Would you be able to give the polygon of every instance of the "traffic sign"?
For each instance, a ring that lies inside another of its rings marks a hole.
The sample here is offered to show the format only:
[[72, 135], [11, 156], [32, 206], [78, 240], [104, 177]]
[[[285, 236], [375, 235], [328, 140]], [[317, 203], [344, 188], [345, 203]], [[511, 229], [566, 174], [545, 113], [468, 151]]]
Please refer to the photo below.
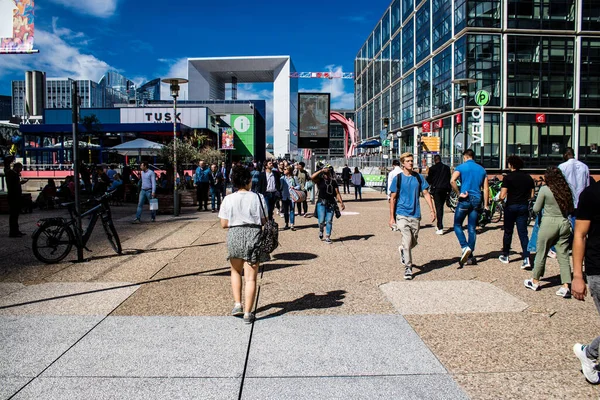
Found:
[[484, 106], [488, 104], [490, 100], [490, 93], [485, 90], [479, 90], [478, 92], [477, 90], [475, 97], [475, 101], [478, 106]]

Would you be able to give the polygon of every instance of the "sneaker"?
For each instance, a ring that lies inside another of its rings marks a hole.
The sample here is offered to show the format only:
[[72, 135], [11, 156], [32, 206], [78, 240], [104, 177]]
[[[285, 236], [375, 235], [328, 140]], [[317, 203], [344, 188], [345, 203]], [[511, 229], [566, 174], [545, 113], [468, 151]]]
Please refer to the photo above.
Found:
[[328, 244], [332, 244], [332, 240], [328, 237], [327, 236], [324, 240], [325, 243]]
[[526, 279], [528, 280], [524, 280], [524, 286], [529, 289], [536, 291], [539, 290], [539, 284], [535, 284], [532, 279]]
[[244, 312], [241, 304], [239, 305], [235, 305], [231, 312], [231, 315], [234, 316], [240, 316], [244, 315]]
[[284, 230], [288, 230], [291, 228], [286, 224], [283, 229]]
[[471, 254], [472, 252], [471, 248], [467, 246], [468, 247], [466, 247], [462, 249], [461, 257], [459, 261], [460, 264], [464, 265], [466, 261]]
[[571, 298], [571, 294], [570, 289], [563, 286], [556, 292], [557, 297], [558, 296], [560, 296], [564, 298]]
[[439, 235], [443, 235], [444, 233], [443, 229], [439, 229], [437, 230], [436, 230], [435, 234]]
[[141, 223], [140, 219], [137, 218], [133, 220], [132, 223], [133, 224], [139, 224]]
[[410, 266], [406, 266], [408, 267], [405, 267], [404, 279], [407, 280], [412, 280], [412, 267]]
[[156, 219], [155, 218], [151, 218], [151, 222], [156, 222]]
[[296, 230], [295, 226], [291, 225], [290, 229], [292, 230], [290, 231], [296, 231]]
[[531, 267], [531, 265], [529, 257], [528, 257], [524, 259], [523, 258], [522, 266], [521, 264], [521, 269], [525, 270], [526, 269], [530, 269]]
[[406, 260], [404, 250], [402, 247], [398, 250], [400, 250], [400, 254], [401, 262], [402, 265], [406, 266]]
[[556, 257], [557, 256], [555, 251], [551, 250], [549, 250], [547, 254], [548, 257], [553, 258], [555, 259]]
[[576, 343], [573, 347], [573, 351], [581, 363], [581, 369], [586, 379], [589, 383], [596, 384], [600, 381], [600, 377], [598, 372], [595, 368], [596, 364], [593, 360], [589, 359], [586, 354], [586, 346], [579, 343]]
[[466, 264], [469, 265], [474, 266], [472, 265], [477, 265], [477, 261], [476, 261], [475, 257], [472, 257], [472, 256], [468, 258]]
[[323, 240], [324, 234], [324, 232], [320, 230], [319, 233], [319, 239], [322, 240]]
[[500, 255], [499, 257], [499, 261], [505, 264], [508, 264], [509, 262], [509, 256], [505, 255]]
[[254, 313], [250, 312], [251, 313], [244, 313], [243, 320], [245, 324], [251, 324], [255, 321], [255, 317]]

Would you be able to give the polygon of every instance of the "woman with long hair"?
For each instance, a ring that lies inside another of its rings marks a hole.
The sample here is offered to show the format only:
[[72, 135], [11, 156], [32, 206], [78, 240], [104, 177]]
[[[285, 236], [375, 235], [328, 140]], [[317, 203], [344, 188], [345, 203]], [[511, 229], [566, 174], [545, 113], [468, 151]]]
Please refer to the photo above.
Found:
[[336, 200], [339, 201], [341, 210], [345, 208], [336, 180], [335, 180], [333, 167], [329, 166], [325, 166], [314, 173], [311, 177], [318, 189], [318, 198], [316, 208], [319, 224], [319, 238], [328, 244], [332, 243], [330, 236], [332, 231], [332, 224], [336, 206]]
[[544, 274], [547, 255], [548, 251], [552, 246], [556, 246], [557, 259], [559, 263], [562, 287], [555, 294], [568, 299], [571, 295], [569, 287], [571, 280], [571, 269], [568, 251], [571, 228], [568, 217], [574, 208], [572, 193], [563, 173], [556, 167], [548, 167], [543, 178], [547, 184], [541, 188], [534, 206], [534, 212], [539, 213], [543, 208], [543, 215], [537, 241], [537, 251], [532, 274], [532, 278], [524, 281], [525, 287], [532, 290], [539, 290], [539, 280]]
[[293, 189], [300, 190], [300, 186], [297, 179], [293, 174], [294, 167], [290, 165], [291, 166], [284, 167], [284, 174], [281, 178], [281, 200], [282, 210], [284, 214], [285, 221], [285, 225], [284, 229], [290, 229], [294, 232], [296, 230], [294, 226], [295, 220], [295, 204], [290, 195], [290, 190]]
[[351, 180], [353, 184], [355, 193], [355, 200], [358, 200], [360, 197], [360, 201], [362, 201], [362, 183], [363, 177], [361, 172], [360, 172], [358, 167], [354, 167], [354, 172], [351, 177]]
[[[238, 190], [224, 198], [218, 215], [221, 220], [221, 228], [228, 229], [227, 238], [227, 248], [228, 254], [227, 258], [231, 264], [231, 282], [234, 301], [234, 307], [230, 313], [234, 316], [243, 316], [245, 324], [250, 324], [254, 321], [255, 317], [252, 311], [256, 293], [256, 280], [259, 264], [269, 260], [269, 254], [261, 252], [259, 248], [261, 238], [262, 226], [267, 220], [266, 203], [262, 195], [251, 191], [252, 177], [249, 170], [240, 165], [232, 167], [231, 178], [232, 185]], [[245, 301], [242, 308], [242, 270], [244, 275], [245, 285]]]

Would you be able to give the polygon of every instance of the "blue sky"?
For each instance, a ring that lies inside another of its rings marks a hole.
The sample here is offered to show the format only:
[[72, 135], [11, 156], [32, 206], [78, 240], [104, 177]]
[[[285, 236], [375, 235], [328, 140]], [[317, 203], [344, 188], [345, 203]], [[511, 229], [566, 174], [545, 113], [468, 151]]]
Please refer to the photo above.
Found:
[[[35, 6], [35, 46], [41, 53], [30, 55], [0, 55], [0, 94], [10, 95], [10, 80], [24, 80], [24, 71], [30, 69], [46, 71], [48, 77], [66, 77], [99, 80], [106, 70], [115, 70], [139, 84], [154, 78], [172, 76], [187, 77], [187, 57], [201, 57], [269, 55], [290, 55], [298, 71], [316, 71], [341, 70], [352, 73], [354, 57], [391, 0], [373, 0], [368, 2], [353, 0], [331, 0], [327, 2], [291, 2], [270, 0], [248, 1], [170, 1], [148, 0], [144, 1], [108, 0], [37, 0]], [[353, 80], [335, 80], [299, 79], [299, 89], [332, 91], [332, 108], [353, 108]], [[239, 98], [269, 98], [272, 85], [240, 85]]]

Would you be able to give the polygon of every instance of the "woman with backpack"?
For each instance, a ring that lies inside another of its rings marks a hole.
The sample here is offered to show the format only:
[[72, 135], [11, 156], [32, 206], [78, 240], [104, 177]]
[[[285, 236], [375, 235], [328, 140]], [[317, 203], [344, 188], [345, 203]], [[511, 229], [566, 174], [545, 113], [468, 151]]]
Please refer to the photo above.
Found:
[[533, 209], [537, 213], [544, 210], [537, 241], [537, 252], [535, 257], [532, 278], [524, 281], [525, 287], [535, 291], [539, 290], [539, 282], [545, 271], [545, 265], [548, 251], [552, 246], [556, 247], [557, 260], [559, 264], [562, 287], [555, 294], [567, 299], [571, 297], [569, 286], [571, 282], [571, 269], [568, 251], [571, 228], [568, 217], [574, 208], [573, 197], [569, 186], [561, 170], [556, 167], [548, 167], [544, 176], [546, 184], [540, 190]]
[[284, 167], [284, 174], [281, 178], [281, 203], [285, 221], [285, 225], [284, 230], [291, 229], [293, 231], [297, 230], [294, 226], [295, 218], [295, 203], [290, 192], [292, 190], [300, 190], [301, 186], [299, 185], [298, 180], [293, 174], [294, 166]]
[[362, 201], [362, 188], [364, 180], [362, 173], [360, 172], [358, 167], [354, 167], [354, 172], [352, 175], [351, 180], [354, 186], [355, 196], [355, 200], [357, 200], [360, 196], [360, 201]]
[[[218, 215], [221, 221], [222, 228], [229, 229], [227, 235], [227, 248], [228, 254], [227, 258], [231, 264], [231, 283], [235, 306], [230, 313], [234, 316], [242, 316], [245, 323], [250, 324], [256, 319], [252, 311], [256, 293], [256, 280], [259, 264], [270, 259], [270, 255], [260, 250], [262, 231], [262, 225], [266, 223], [267, 219], [266, 209], [267, 205], [262, 195], [251, 191], [252, 177], [249, 170], [239, 164], [232, 168], [230, 179], [233, 185], [237, 190], [224, 198]], [[245, 285], [245, 302], [242, 308], [242, 270], [244, 275]]]

